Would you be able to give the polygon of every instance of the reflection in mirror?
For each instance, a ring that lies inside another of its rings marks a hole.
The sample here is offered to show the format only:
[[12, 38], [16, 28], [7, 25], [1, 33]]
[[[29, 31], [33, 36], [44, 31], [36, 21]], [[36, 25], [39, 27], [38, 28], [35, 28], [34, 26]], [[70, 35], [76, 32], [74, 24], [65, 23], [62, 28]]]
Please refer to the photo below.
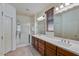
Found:
[[38, 34], [45, 34], [45, 18], [44, 20], [38, 21], [37, 22], [37, 30]]
[[21, 34], [21, 25], [19, 24], [17, 24], [17, 38], [18, 36], [20, 40]]
[[71, 9], [64, 12], [59, 13], [55, 15], [54, 16], [54, 35], [58, 37], [61, 37], [69, 39], [78, 40], [79, 40], [79, 6], [75, 7]]

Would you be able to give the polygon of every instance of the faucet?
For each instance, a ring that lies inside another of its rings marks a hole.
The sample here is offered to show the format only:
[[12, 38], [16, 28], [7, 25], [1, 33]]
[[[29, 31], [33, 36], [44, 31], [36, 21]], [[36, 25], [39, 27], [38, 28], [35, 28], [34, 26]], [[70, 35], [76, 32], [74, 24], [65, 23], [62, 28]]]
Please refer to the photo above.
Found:
[[71, 42], [68, 40], [60, 40], [64, 43], [69, 44]]

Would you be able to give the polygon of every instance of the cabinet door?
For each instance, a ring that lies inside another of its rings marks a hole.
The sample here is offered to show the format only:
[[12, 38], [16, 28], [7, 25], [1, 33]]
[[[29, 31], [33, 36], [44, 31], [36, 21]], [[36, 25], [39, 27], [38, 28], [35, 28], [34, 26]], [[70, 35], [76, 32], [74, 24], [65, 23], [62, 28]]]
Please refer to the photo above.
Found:
[[65, 56], [77, 56], [77, 55], [73, 53], [62, 48], [57, 47], [57, 55], [58, 55], [62, 56], [60, 55]]
[[44, 55], [44, 49], [39, 47], [39, 52], [43, 57]]
[[40, 48], [38, 49], [41, 55], [45, 55], [45, 41], [44, 41], [40, 39], [39, 40], [38, 47]]
[[47, 49], [46, 47], [46, 51], [45, 55], [48, 56], [56, 56], [56, 50], [54, 50], [48, 47]]
[[45, 54], [47, 56], [56, 56], [56, 46], [47, 42], [46, 43]]

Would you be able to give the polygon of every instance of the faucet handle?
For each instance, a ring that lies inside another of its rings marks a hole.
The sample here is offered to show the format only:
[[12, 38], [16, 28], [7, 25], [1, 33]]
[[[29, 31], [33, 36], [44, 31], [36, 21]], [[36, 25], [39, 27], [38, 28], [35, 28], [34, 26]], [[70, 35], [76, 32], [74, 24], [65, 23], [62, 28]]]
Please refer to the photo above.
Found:
[[68, 41], [68, 45], [70, 42], [71, 41]]
[[64, 40], [65, 43], [68, 41]]
[[62, 42], [64, 41], [62, 40], [61, 40]]

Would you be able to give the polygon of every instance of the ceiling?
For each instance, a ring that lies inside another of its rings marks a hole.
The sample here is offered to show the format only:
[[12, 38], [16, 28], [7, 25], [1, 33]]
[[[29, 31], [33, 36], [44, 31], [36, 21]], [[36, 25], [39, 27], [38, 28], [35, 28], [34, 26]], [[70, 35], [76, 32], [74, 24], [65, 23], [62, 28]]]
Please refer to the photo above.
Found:
[[54, 6], [56, 6], [60, 4], [58, 3], [12, 3], [10, 4], [16, 8], [16, 10], [17, 14], [21, 14], [30, 15], [32, 16], [38, 13], [46, 8], [51, 5]]

